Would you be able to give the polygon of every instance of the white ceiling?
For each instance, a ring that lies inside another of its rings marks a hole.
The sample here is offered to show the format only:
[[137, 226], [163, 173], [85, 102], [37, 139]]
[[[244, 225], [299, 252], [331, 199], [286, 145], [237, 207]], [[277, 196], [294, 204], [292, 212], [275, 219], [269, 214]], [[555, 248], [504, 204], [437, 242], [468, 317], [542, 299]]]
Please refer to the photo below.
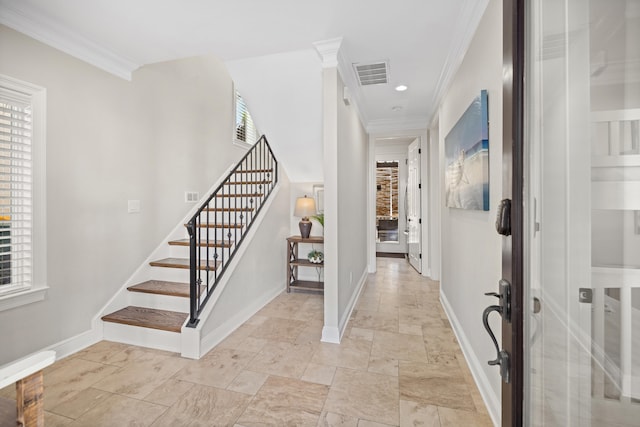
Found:
[[[425, 127], [433, 114], [440, 96], [461, 60], [488, 0], [268, 0], [0, 0], [0, 22], [125, 78], [134, 70], [142, 65], [201, 54], [214, 54], [226, 61], [311, 48], [314, 42], [342, 37], [341, 55], [350, 63], [388, 60], [390, 67], [390, 84], [362, 87], [357, 86], [354, 75], [344, 77], [369, 129], [380, 129]], [[394, 91], [394, 86], [406, 84], [410, 89], [402, 93]], [[393, 106], [401, 106], [401, 111], [392, 111]]]

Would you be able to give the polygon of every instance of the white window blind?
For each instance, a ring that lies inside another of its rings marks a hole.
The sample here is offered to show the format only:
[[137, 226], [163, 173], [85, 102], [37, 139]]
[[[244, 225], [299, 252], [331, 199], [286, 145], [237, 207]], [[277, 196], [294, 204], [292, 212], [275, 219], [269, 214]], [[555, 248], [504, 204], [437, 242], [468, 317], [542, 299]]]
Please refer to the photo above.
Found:
[[235, 124], [235, 138], [240, 141], [253, 145], [258, 140], [258, 132], [254, 124], [245, 102], [241, 95], [235, 90], [235, 109], [236, 113]]
[[0, 293], [31, 287], [32, 283], [33, 180], [32, 145], [32, 111], [31, 96], [2, 87], [0, 87]]

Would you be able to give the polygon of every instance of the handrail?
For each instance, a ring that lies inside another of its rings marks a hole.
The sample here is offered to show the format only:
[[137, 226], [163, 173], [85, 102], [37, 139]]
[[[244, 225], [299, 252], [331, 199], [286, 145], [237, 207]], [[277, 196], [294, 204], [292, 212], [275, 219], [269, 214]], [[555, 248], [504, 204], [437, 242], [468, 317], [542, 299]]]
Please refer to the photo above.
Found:
[[186, 225], [189, 234], [190, 248], [190, 316], [186, 327], [195, 327], [198, 323], [200, 314], [236, 253], [239, 246], [254, 222], [278, 181], [278, 163], [264, 134], [230, 172], [199, 208]]

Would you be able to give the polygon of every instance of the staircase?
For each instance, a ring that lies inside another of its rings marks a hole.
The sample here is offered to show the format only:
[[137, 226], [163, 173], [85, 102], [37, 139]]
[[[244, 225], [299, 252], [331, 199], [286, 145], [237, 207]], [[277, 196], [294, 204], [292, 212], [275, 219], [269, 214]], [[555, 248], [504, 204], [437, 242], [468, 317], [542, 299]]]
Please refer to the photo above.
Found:
[[166, 239], [166, 248], [159, 251], [169, 256], [151, 260], [143, 270], [150, 279], [126, 287], [125, 295], [118, 301], [126, 301], [127, 305], [101, 317], [104, 323], [103, 334], [106, 339], [179, 352], [183, 327], [196, 327], [199, 322], [199, 317], [224, 274], [232, 274], [227, 269], [261, 209], [277, 183], [277, 162], [264, 135], [228, 174], [219, 185], [188, 218], [181, 231]]

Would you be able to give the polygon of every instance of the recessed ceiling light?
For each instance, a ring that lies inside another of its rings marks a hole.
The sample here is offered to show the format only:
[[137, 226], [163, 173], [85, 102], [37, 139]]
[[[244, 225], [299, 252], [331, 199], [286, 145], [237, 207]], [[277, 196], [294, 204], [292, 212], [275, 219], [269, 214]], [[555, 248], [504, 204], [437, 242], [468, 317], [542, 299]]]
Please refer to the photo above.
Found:
[[397, 112], [402, 110], [404, 108], [401, 106], [393, 106], [392, 109], [393, 111]]
[[405, 85], [400, 85], [395, 87], [395, 90], [401, 92], [405, 91], [409, 88]]

